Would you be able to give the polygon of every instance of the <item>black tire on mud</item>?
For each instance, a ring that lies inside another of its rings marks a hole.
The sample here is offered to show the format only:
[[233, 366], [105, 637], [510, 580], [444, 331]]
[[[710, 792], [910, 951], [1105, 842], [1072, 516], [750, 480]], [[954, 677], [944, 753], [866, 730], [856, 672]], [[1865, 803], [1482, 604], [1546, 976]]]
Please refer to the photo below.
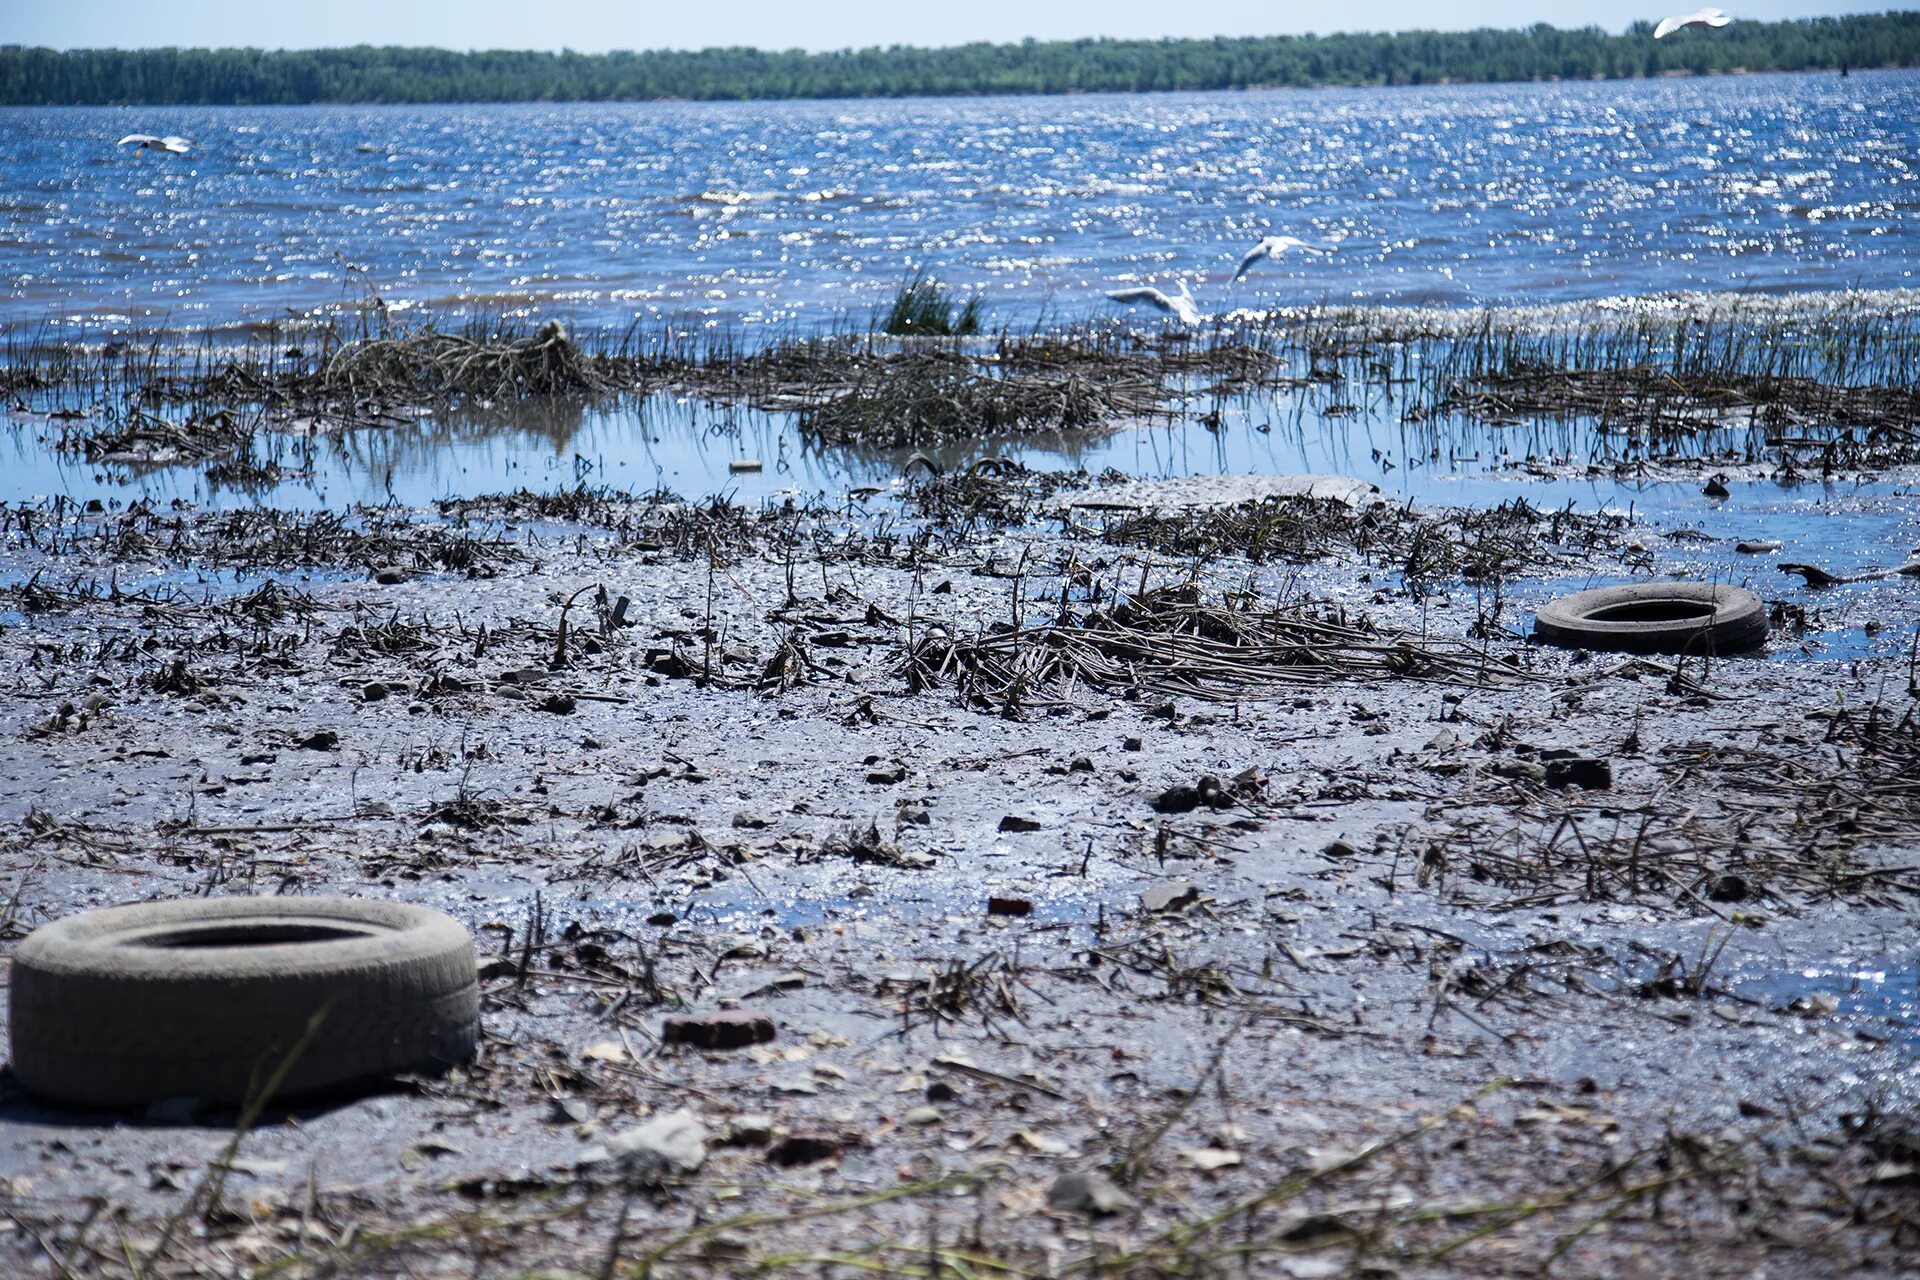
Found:
[[1769, 632], [1766, 605], [1752, 592], [1725, 584], [1661, 582], [1591, 589], [1552, 600], [1537, 610], [1534, 639], [1557, 646], [1648, 653], [1737, 654], [1762, 648]]
[[[219, 1104], [245, 1104], [292, 1057], [279, 1096], [329, 1090], [399, 1072], [444, 1067], [471, 1057], [478, 1033], [479, 1003], [473, 940], [457, 920], [421, 906], [338, 898], [240, 898], [178, 900], [103, 909], [70, 917], [35, 930], [18, 947], [9, 981], [12, 1068], [23, 1087], [48, 1099], [81, 1106], [118, 1107], [183, 1096]], [[317, 1014], [322, 1018], [304, 1048], [293, 1056]]]

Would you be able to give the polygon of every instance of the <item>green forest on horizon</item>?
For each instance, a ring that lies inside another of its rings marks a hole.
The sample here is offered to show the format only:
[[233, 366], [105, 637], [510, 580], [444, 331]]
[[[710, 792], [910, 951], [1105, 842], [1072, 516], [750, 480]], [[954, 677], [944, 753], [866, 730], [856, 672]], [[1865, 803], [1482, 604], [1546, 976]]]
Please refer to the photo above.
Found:
[[1844, 17], [1736, 23], [1719, 30], [1686, 30], [1656, 43], [1644, 21], [1615, 36], [1598, 28], [1498, 30], [1199, 39], [1034, 41], [935, 48], [889, 47], [817, 53], [736, 48], [594, 54], [361, 47], [282, 51], [243, 49], [60, 50], [0, 46], [0, 105], [166, 104], [245, 105], [357, 102], [380, 103], [898, 97], [1603, 79], [1750, 71], [1920, 66], [1920, 11]]

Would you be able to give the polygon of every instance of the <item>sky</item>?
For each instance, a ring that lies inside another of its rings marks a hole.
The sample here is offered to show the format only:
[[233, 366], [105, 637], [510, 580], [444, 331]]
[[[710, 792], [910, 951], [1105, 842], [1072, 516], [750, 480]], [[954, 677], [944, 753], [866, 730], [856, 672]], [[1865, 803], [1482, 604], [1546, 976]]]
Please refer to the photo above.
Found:
[[[298, 48], [368, 44], [479, 48], [604, 50], [707, 47], [718, 45], [820, 49], [892, 44], [947, 45], [977, 40], [1294, 34], [1429, 28], [1518, 27], [1544, 21], [1563, 27], [1597, 25], [1616, 32], [1631, 22], [1693, 8], [1697, 0], [1643, 0], [1644, 10], [1620, 0], [1566, 0], [1550, 8], [1520, 0], [1345, 0], [1341, 4], [1190, 0], [1077, 0], [1044, 4], [1029, 0], [963, 0], [956, 4], [915, 0], [680, 0], [665, 4], [652, 0], [412, 0], [248, 0], [0, 0], [0, 43], [65, 48], [183, 46]], [[1760, 20], [1885, 11], [1898, 5], [1819, 0], [1713, 0], [1737, 17]]]

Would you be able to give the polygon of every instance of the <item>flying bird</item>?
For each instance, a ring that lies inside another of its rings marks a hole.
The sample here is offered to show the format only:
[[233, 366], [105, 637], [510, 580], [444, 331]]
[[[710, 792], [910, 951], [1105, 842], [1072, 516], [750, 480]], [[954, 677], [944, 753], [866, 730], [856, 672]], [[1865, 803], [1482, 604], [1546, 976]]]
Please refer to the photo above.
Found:
[[1142, 286], [1110, 291], [1105, 295], [1112, 301], [1128, 305], [1144, 303], [1175, 317], [1186, 326], [1198, 326], [1202, 320], [1185, 281], [1181, 280], [1179, 296], [1170, 296], [1154, 286]]
[[1658, 40], [1686, 27], [1705, 27], [1720, 28], [1729, 24], [1733, 19], [1721, 9], [1709, 7], [1686, 14], [1667, 17], [1659, 22], [1653, 33], [1653, 38]]
[[154, 150], [169, 154], [187, 154], [192, 143], [186, 139], [176, 136], [161, 137], [152, 135], [133, 134], [122, 138], [116, 145], [124, 146], [131, 145], [138, 150]]
[[1289, 235], [1266, 237], [1244, 255], [1233, 278], [1235, 283], [1257, 262], [1265, 258], [1280, 256], [1293, 251], [1300, 251], [1321, 255], [1330, 254], [1333, 250], [1309, 243]]

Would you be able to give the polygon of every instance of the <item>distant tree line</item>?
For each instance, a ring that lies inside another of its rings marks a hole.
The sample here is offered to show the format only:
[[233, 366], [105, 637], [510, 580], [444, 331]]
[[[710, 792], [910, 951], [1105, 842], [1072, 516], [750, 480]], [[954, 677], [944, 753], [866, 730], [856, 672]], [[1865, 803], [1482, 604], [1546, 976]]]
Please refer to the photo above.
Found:
[[250, 49], [57, 50], [0, 45], [0, 104], [287, 104], [329, 102], [707, 100], [1193, 90], [1280, 86], [1360, 85], [1610, 78], [1721, 72], [1920, 66], [1920, 11], [1774, 22], [1739, 22], [1718, 31], [1689, 30], [1655, 43], [1644, 21], [1615, 36], [1595, 27], [1564, 31], [1542, 24], [1527, 29], [1141, 41], [1100, 39], [928, 48], [894, 47], [816, 53], [739, 48], [599, 54], [362, 47], [275, 52]]

